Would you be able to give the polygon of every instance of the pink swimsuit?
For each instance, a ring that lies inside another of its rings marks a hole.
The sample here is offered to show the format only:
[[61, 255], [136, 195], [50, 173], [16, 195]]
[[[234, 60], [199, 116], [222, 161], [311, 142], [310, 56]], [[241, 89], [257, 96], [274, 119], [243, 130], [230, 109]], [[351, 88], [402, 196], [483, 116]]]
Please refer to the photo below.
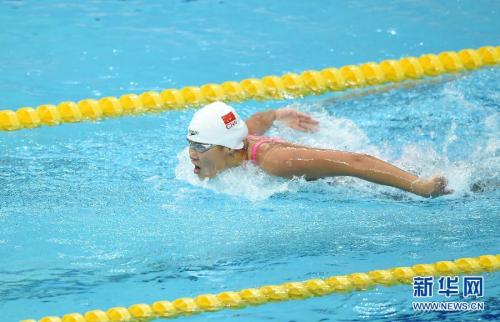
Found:
[[268, 137], [253, 135], [249, 135], [246, 137], [257, 141], [253, 146], [251, 152], [251, 160], [255, 165], [259, 164], [257, 162], [257, 152], [260, 146], [264, 143], [270, 142], [281, 143], [285, 142], [285, 141], [279, 138], [273, 137]]

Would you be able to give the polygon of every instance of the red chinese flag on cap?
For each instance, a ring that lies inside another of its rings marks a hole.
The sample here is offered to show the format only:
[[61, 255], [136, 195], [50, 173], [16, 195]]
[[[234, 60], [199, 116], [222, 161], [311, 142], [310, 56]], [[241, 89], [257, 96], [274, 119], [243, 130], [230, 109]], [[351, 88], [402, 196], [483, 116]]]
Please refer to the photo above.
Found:
[[232, 122], [236, 119], [235, 114], [234, 116], [233, 112], [230, 112], [222, 116], [222, 119], [225, 124], [226, 125]]

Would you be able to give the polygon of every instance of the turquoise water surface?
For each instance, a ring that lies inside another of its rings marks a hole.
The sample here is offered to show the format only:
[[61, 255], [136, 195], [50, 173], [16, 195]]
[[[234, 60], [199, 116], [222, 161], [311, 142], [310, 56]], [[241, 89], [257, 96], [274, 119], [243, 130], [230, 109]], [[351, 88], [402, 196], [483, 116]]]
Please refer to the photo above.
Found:
[[[194, 109], [0, 133], [0, 320], [6, 322], [141, 303], [356, 272], [498, 253], [500, 221], [499, 200], [500, 69], [492, 67], [473, 72], [371, 92], [355, 91], [276, 102], [247, 102], [234, 105], [245, 118], [260, 110], [291, 105], [322, 120], [319, 134], [296, 133], [278, 124], [270, 133], [304, 144], [372, 154], [422, 176], [441, 173], [448, 177], [455, 194], [430, 200], [357, 179], [341, 177], [313, 182], [272, 178], [251, 166], [230, 170], [209, 183], [196, 180], [186, 153], [185, 131]], [[194, 85], [351, 64], [498, 44], [500, 25], [498, 1], [205, 1], [0, 1], [0, 109], [16, 109], [20, 107]], [[485, 311], [472, 313], [413, 313], [411, 286], [379, 287], [372, 290], [178, 318], [187, 321], [432, 321], [436, 320], [481, 321], [500, 319], [500, 274], [485, 274]], [[470, 187], [481, 181], [481, 192]]]

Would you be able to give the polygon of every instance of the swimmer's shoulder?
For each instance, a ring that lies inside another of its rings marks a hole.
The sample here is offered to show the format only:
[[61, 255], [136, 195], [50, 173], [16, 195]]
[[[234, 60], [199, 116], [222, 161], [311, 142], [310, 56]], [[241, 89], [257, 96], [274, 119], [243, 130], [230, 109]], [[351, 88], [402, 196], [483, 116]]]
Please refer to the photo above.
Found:
[[286, 178], [292, 178], [294, 173], [296, 172], [292, 160], [300, 157], [301, 152], [299, 151], [307, 147], [287, 142], [269, 142], [262, 146], [257, 154], [257, 163], [259, 167], [269, 174]]

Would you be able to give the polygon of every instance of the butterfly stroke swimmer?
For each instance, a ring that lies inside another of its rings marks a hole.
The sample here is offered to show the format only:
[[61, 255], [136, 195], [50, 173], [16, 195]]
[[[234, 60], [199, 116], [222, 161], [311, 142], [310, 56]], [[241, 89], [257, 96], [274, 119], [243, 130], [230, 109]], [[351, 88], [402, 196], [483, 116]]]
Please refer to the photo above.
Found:
[[195, 113], [188, 127], [189, 156], [194, 166], [194, 171], [200, 179], [211, 178], [226, 169], [242, 165], [246, 161], [250, 161], [264, 170], [268, 174], [285, 178], [302, 177], [308, 180], [337, 176], [353, 176], [372, 182], [398, 188], [425, 197], [435, 197], [454, 192], [447, 188], [447, 179], [442, 176], [435, 176], [429, 179], [423, 179], [370, 155], [329, 149], [321, 149], [292, 143], [276, 138], [262, 136], [276, 121], [280, 121], [291, 128], [306, 132], [318, 131], [319, 122], [307, 115], [291, 108], [284, 108], [256, 113], [245, 122], [240, 118], [234, 108], [222, 102], [214, 102], [202, 108]]

